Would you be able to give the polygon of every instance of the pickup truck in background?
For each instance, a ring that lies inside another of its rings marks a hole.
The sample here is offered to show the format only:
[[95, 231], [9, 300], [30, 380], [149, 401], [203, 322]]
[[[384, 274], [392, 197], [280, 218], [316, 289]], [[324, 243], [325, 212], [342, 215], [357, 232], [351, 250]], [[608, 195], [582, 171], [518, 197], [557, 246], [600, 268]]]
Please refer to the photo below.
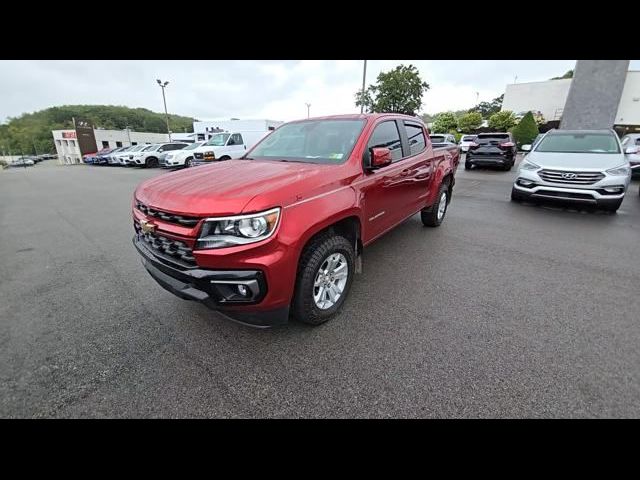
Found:
[[271, 131], [266, 130], [264, 131], [246, 131], [224, 132], [215, 134], [205, 143], [201, 146], [193, 150], [193, 157], [192, 164], [197, 165], [212, 161], [223, 161], [240, 158], [251, 148]]
[[[132, 204], [134, 243], [148, 272], [162, 287], [183, 299], [199, 301], [233, 319], [253, 326], [268, 326], [286, 322], [291, 317], [315, 326], [336, 316], [346, 299], [356, 272], [361, 270], [362, 249], [418, 212], [424, 226], [437, 227], [443, 222], [452, 194], [459, 157], [458, 146], [434, 149], [424, 123], [414, 117], [396, 114], [353, 114], [309, 119], [283, 124], [240, 158], [177, 171], [146, 180], [136, 188]], [[415, 261], [407, 251], [407, 262]]]

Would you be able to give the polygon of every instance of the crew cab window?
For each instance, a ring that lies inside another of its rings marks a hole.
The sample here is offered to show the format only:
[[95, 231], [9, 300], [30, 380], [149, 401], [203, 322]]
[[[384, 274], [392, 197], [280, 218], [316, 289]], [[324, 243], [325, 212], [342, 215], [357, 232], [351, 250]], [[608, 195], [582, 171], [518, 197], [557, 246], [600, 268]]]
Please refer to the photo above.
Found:
[[426, 145], [426, 141], [423, 128], [421, 126], [413, 124], [406, 123], [404, 124], [410, 148], [410, 155], [414, 155], [420, 153], [425, 149]]
[[396, 161], [402, 159], [401, 141], [397, 126], [395, 121], [386, 121], [376, 126], [376, 127], [368, 143], [367, 148], [370, 152], [370, 148], [386, 148], [390, 149], [392, 161]]

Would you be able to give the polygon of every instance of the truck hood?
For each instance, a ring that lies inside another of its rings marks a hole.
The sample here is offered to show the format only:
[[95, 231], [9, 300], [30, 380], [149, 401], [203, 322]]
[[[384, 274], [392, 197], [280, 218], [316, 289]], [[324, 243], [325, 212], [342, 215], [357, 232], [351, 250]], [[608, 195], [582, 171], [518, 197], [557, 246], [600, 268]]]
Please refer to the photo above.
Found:
[[544, 168], [563, 170], [586, 170], [603, 171], [628, 163], [623, 154], [576, 153], [535, 152], [534, 150], [523, 158]]
[[203, 165], [157, 176], [140, 184], [134, 193], [137, 199], [150, 206], [175, 213], [196, 216], [217, 216], [244, 213], [244, 209], [253, 198], [260, 196], [262, 201], [252, 203], [269, 208], [278, 206], [284, 207], [294, 202], [317, 195], [339, 183], [341, 166], [312, 164], [296, 162], [263, 161], [253, 160], [230, 160], [207, 165]]

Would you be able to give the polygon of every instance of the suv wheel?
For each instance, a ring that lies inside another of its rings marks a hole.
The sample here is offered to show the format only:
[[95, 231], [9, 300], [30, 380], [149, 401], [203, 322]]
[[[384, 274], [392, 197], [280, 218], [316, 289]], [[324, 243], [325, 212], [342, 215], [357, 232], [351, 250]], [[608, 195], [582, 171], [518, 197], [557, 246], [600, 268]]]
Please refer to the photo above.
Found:
[[147, 159], [146, 163], [146, 167], [153, 168], [158, 167], [159, 163], [158, 164], [158, 159], [154, 157], [151, 157]]
[[189, 157], [185, 159], [184, 166], [186, 168], [191, 167], [191, 165], [192, 157]]
[[316, 238], [305, 248], [299, 264], [293, 303], [293, 315], [295, 319], [301, 322], [313, 325], [319, 325], [334, 317], [340, 310], [348, 294], [353, 279], [355, 268], [355, 256], [353, 247], [347, 239], [333, 233], [327, 233]]
[[472, 167], [472, 163], [468, 161], [465, 161], [465, 165], [464, 166], [465, 170], [471, 170]]
[[436, 203], [428, 209], [422, 210], [421, 213], [421, 219], [424, 226], [435, 227], [440, 226], [444, 219], [446, 213], [447, 207], [450, 202], [450, 192], [447, 184], [443, 183], [440, 187], [438, 194]]

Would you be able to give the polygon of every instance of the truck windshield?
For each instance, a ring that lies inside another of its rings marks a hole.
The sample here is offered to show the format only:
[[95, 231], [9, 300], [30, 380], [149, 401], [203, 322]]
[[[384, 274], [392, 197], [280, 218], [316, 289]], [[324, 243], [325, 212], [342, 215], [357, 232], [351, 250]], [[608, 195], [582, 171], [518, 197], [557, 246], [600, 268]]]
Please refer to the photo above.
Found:
[[201, 144], [203, 143], [193, 143], [182, 149], [183, 150], [192, 150], [197, 148], [203, 145]]
[[205, 144], [208, 146], [224, 146], [230, 134], [226, 133], [222, 133], [224, 134], [217, 134], [212, 136], [210, 140]]
[[344, 162], [349, 156], [364, 127], [365, 121], [352, 119], [336, 119], [332, 120], [309, 120], [289, 123], [282, 126], [267, 137], [248, 154], [249, 158], [328, 164], [339, 164]]
[[620, 153], [617, 140], [612, 134], [602, 133], [557, 133], [559, 134], [547, 135], [541, 140], [536, 148], [536, 152], [571, 153], [608, 153], [613, 154]]

